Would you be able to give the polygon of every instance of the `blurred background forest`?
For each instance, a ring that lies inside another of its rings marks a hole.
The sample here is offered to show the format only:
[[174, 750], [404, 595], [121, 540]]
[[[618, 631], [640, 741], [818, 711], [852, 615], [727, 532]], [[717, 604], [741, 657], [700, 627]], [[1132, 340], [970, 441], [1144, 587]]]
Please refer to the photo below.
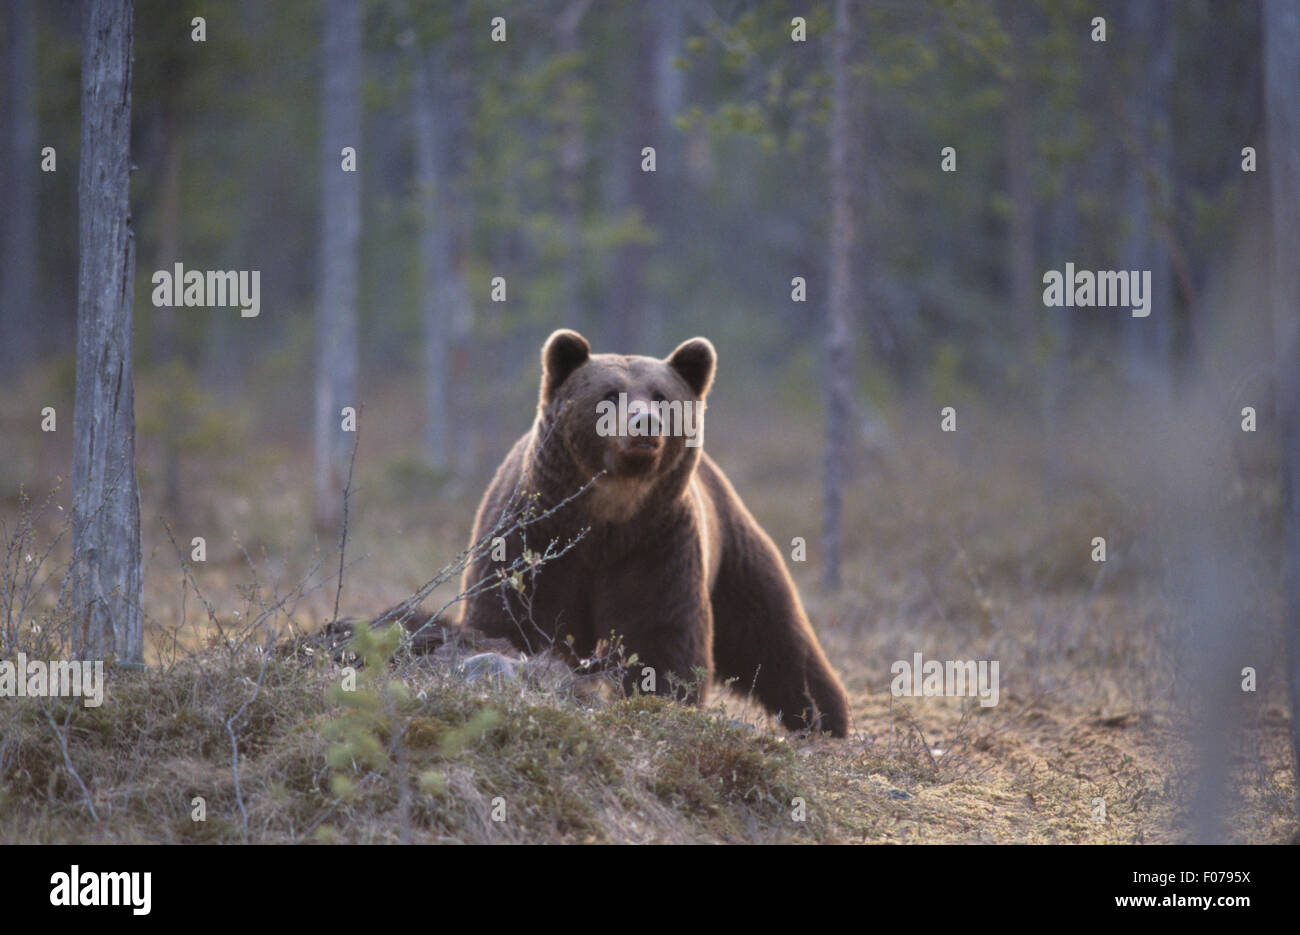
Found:
[[[218, 610], [237, 608], [249, 563], [289, 580], [336, 545], [339, 452], [322, 452], [314, 421], [321, 398], [361, 410], [346, 612], [370, 613], [409, 593], [465, 544], [474, 503], [499, 459], [533, 418], [541, 341], [558, 326], [581, 330], [596, 350], [665, 355], [678, 341], [702, 333], [720, 350], [707, 445], [780, 546], [805, 536], [810, 560], [793, 568], [834, 659], [855, 692], [881, 692], [891, 659], [1000, 654], [1012, 702], [1057, 692], [1103, 720], [1206, 693], [1187, 660], [1272, 672], [1271, 693], [1248, 714], [1272, 730], [1245, 786], [1257, 822], [1284, 819], [1290, 774], [1280, 642], [1281, 485], [1274, 405], [1273, 250], [1261, 5], [1251, 0], [1122, 3], [1099, 0], [877, 0], [844, 4], [719, 0], [364, 1], [138, 0], [135, 6], [131, 199], [137, 254], [134, 297], [137, 443], [145, 546], [145, 611], [152, 649], [187, 635], [180, 563], [162, 527], [208, 538], [207, 581]], [[76, 317], [79, 4], [12, 0], [3, 11], [5, 172], [0, 317], [0, 514], [47, 496], [69, 474]], [[1044, 308], [1042, 275], [1069, 262], [1084, 270], [1151, 270], [1150, 318], [1115, 308]], [[261, 310], [154, 307], [151, 274], [180, 263], [194, 270], [260, 270]], [[1221, 686], [1207, 703], [1219, 727], [1189, 737], [1218, 751], [1245, 703]], [[307, 599], [304, 621], [328, 618], [333, 591]], [[341, 146], [356, 147], [356, 174], [338, 173]], [[59, 412], [59, 432], [38, 431], [43, 406]], [[1259, 433], [1241, 432], [1243, 406], [1258, 410]], [[48, 145], [58, 156], [50, 173], [32, 155]], [[952, 406], [958, 431], [942, 433], [940, 408]], [[1094, 536], [1108, 539], [1106, 563], [1094, 558]], [[1169, 812], [1188, 807], [1165, 783]]]
[[[412, 450], [415, 459], [468, 472], [500, 456], [482, 437], [519, 430], [535, 387], [537, 346], [554, 326], [576, 327], [602, 349], [661, 354], [683, 336], [702, 331], [723, 347], [721, 394], [748, 382], [792, 387], [781, 401], [819, 418], [821, 350], [829, 289], [831, 14], [828, 4], [662, 2], [422, 3], [364, 2], [359, 37], [359, 374], [364, 387], [406, 375], [412, 409], [424, 398], [428, 320], [439, 320], [457, 432]], [[862, 4], [849, 61], [856, 375], [862, 397], [881, 402], [923, 389], [959, 402], [963, 391], [1026, 411], [1069, 394], [1072, 374], [1098, 375], [1116, 384], [1152, 369], [1173, 387], [1221, 327], [1206, 297], [1242, 235], [1263, 244], [1266, 178], [1242, 171], [1241, 148], [1263, 140], [1259, 11], [1256, 3], [943, 2]], [[322, 5], [142, 0], [136, 6], [132, 201], [137, 239], [136, 360], [143, 381], [159, 375], [175, 408], [171, 444], [221, 447], [192, 428], [269, 367], [281, 389], [247, 415], [256, 426], [294, 427], [308, 410], [292, 387], [311, 386], [313, 320], [321, 284]], [[5, 221], [4, 373], [66, 359], [74, 347], [75, 305], [78, 4], [58, 1], [7, 5], [5, 129], [11, 152]], [[1112, 311], [1044, 310], [1041, 273], [1069, 261], [1088, 269], [1153, 269], [1155, 315], [1145, 322]], [[263, 315], [250, 322], [221, 309], [154, 309], [149, 274], [180, 260], [190, 269], [261, 269]], [[44, 173], [26, 155], [34, 140], [57, 151], [60, 171]], [[792, 16], [806, 16], [808, 41], [791, 42]], [[509, 41], [492, 42], [490, 20], [505, 15]], [[642, 172], [642, 146], [656, 147], [656, 172]], [[1106, 17], [1107, 41], [1091, 41], [1093, 16]], [[807, 280], [807, 302], [791, 301], [793, 276]], [[508, 301], [492, 302], [492, 277], [506, 279]], [[941, 149], [954, 147], [957, 172], [941, 172]], [[193, 16], [205, 17], [206, 42], [191, 42]]]

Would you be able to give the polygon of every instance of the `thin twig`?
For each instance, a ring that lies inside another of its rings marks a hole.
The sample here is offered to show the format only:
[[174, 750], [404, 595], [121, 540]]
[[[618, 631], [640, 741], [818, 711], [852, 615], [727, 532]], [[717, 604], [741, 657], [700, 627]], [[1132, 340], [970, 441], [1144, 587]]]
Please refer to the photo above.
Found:
[[225, 723], [226, 730], [230, 739], [232, 754], [231, 766], [237, 803], [240, 812], [242, 836], [246, 841], [248, 833], [248, 814], [243, 800], [238, 761], [239, 754], [237, 737], [234, 729], [238, 721], [242, 727], [242, 717], [247, 708], [259, 697], [270, 655], [264, 651], [258, 677], [253, 693]]
[[76, 782], [94, 821], [98, 825], [100, 820], [88, 790], [72, 762], [67, 742], [67, 729], [75, 703], [69, 706], [63, 729], [58, 726], [49, 709], [42, 699], [41, 707], [46, 718], [58, 739], [65, 767]]
[[343, 501], [342, 520], [340, 534], [338, 579], [334, 605], [333, 619], [337, 620], [338, 616], [344, 577], [344, 558], [347, 539], [349, 505], [355, 461], [360, 439], [359, 428], [354, 437], [354, 442], [350, 460], [347, 480], [343, 493]]

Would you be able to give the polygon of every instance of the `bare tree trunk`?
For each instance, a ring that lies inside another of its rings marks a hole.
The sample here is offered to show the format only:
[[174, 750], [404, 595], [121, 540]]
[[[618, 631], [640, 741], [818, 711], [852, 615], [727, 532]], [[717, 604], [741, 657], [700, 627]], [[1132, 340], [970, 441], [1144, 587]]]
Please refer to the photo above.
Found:
[[565, 105], [565, 111], [560, 162], [562, 176], [561, 197], [567, 256], [565, 266], [565, 299], [568, 312], [578, 327], [588, 324], [582, 300], [581, 275], [583, 264], [581, 221], [581, 190], [583, 170], [587, 161], [583, 121], [583, 105], [579, 84], [579, 49], [577, 37], [580, 24], [591, 4], [591, 0], [571, 0], [557, 19], [558, 42], [560, 53], [566, 60], [567, 73], [560, 92]]
[[1035, 273], [1035, 250], [1036, 244], [1031, 117], [1027, 92], [1028, 78], [1028, 30], [1026, 20], [1028, 11], [1022, 0], [1013, 0], [1006, 7], [1011, 44], [1012, 71], [1007, 91], [1007, 106], [1005, 130], [1006, 164], [1010, 209], [1008, 273], [1014, 326], [1025, 347], [1032, 347], [1037, 335], [1039, 280]]
[[1125, 358], [1129, 379], [1138, 387], [1165, 399], [1172, 388], [1173, 298], [1171, 256], [1163, 234], [1168, 210], [1163, 193], [1169, 184], [1172, 168], [1170, 130], [1170, 97], [1173, 75], [1173, 23], [1170, 9], [1163, 0], [1150, 0], [1127, 7], [1125, 13], [1142, 55], [1143, 80], [1136, 82], [1133, 120], [1127, 131], [1132, 135], [1126, 203], [1132, 208], [1131, 229], [1123, 255], [1129, 269], [1151, 270], [1150, 317], [1137, 318], [1130, 315], [1124, 318]]
[[142, 662], [140, 506], [135, 466], [132, 364], [132, 299], [135, 256], [129, 204], [132, 18], [132, 0], [87, 0], [83, 8], [79, 192], [79, 239], [78, 324], [74, 427], [74, 518], [76, 581], [74, 595], [82, 621], [77, 650], [90, 657], [114, 654], [119, 661]]
[[450, 462], [448, 454], [454, 444], [449, 424], [448, 369], [448, 348], [449, 336], [446, 286], [449, 270], [449, 238], [445, 220], [439, 214], [438, 143], [439, 110], [435, 101], [436, 84], [433, 75], [438, 72], [430, 62], [431, 52], [417, 49], [413, 84], [412, 117], [414, 125], [416, 174], [421, 210], [422, 315], [426, 374], [426, 402], [425, 449], [429, 464], [436, 470], [445, 472]]
[[[162, 188], [158, 234], [157, 269], [171, 269], [180, 259], [181, 173], [182, 144], [180, 121], [176, 119], [174, 102], [167, 101], [163, 112], [160, 131], [163, 137]], [[162, 470], [165, 507], [175, 516], [181, 509], [180, 461], [179, 440], [183, 421], [182, 400], [170, 394], [163, 404]], [[183, 366], [179, 356], [176, 308], [165, 305], [154, 308], [156, 364], [165, 379], [171, 381], [179, 378], [178, 369]]]
[[[469, 42], [450, 42], [447, 57], [446, 92], [438, 98], [446, 103], [445, 138], [442, 151], [445, 163], [443, 205], [447, 234], [447, 274], [443, 287], [443, 313], [450, 326], [450, 384], [458, 388], [460, 394], [450, 407], [450, 433], [458, 442], [453, 449], [455, 472], [462, 477], [471, 475], [478, 461], [482, 432], [478, 426], [491, 417], [490, 411], [475, 411], [477, 371], [473, 368], [470, 341], [474, 326], [474, 305], [470, 293], [468, 268], [474, 222], [468, 190], [469, 183], [468, 158], [472, 144], [471, 109], [473, 96], [470, 46]], [[455, 34], [465, 36], [471, 28], [469, 3], [465, 0], [456, 0], [453, 16]]]
[[[1269, 173], [1272, 192], [1275, 274], [1273, 298], [1274, 338], [1277, 355], [1276, 405], [1281, 431], [1280, 437], [1284, 531], [1284, 602], [1283, 614], [1292, 712], [1293, 776], [1300, 776], [1300, 279], [1295, 262], [1300, 255], [1300, 98], [1300, 7], [1288, 0], [1265, 0], [1263, 11], [1265, 89], [1268, 133]], [[1300, 784], [1296, 784], [1297, 810], [1300, 814]]]
[[31, 362], [37, 348], [36, 322], [41, 320], [35, 301], [36, 254], [38, 239], [36, 208], [38, 162], [34, 73], [36, 18], [35, 8], [31, 0], [14, 0], [10, 8], [11, 43], [8, 73], [10, 135], [5, 187], [8, 195], [4, 221], [3, 283], [0, 298], [0, 363], [10, 376]]
[[345, 484], [352, 436], [342, 430], [342, 408], [358, 406], [356, 395], [357, 357], [357, 310], [360, 221], [360, 173], [342, 170], [343, 148], [355, 148], [361, 160], [360, 85], [361, 70], [360, 5], [352, 0], [329, 0], [325, 14], [322, 96], [322, 209], [320, 294], [318, 298], [314, 497], [314, 522], [321, 531], [336, 531], [341, 521], [343, 488]]
[[[642, 170], [642, 151], [648, 145], [656, 149], [656, 164], [663, 153], [665, 140], [661, 139], [654, 54], [658, 25], [652, 12], [641, 8], [634, 27], [632, 58], [628, 64], [635, 103], [627, 112], [617, 164], [623, 175], [625, 206], [637, 213], [643, 225], [650, 225], [655, 212], [655, 174]], [[649, 244], [638, 241], [621, 244], [615, 258], [612, 287], [613, 335], [612, 350], [622, 353], [641, 353], [648, 327], [646, 275], [650, 254]]]
[[848, 479], [854, 380], [852, 358], [854, 342], [852, 261], [856, 236], [853, 181], [850, 153], [854, 109], [849, 75], [851, 35], [848, 0], [836, 0], [831, 45], [832, 104], [830, 134], [831, 208], [829, 294], [826, 383], [827, 405], [824, 469], [823, 535], [825, 547], [824, 586], [833, 591], [840, 587], [842, 552], [842, 493]]

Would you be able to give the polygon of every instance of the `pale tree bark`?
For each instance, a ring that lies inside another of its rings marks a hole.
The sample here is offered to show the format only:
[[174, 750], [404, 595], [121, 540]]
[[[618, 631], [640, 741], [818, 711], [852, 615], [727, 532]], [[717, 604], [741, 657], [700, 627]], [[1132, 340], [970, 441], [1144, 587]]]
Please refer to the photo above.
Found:
[[477, 357], [471, 345], [475, 314], [469, 286], [469, 262], [474, 221], [469, 192], [469, 154], [472, 148], [473, 67], [469, 37], [472, 24], [468, 0], [456, 0], [452, 10], [454, 35], [462, 38], [448, 43], [445, 74], [435, 89], [443, 118], [439, 126], [444, 131], [440, 153], [446, 168], [440, 180], [440, 201], [446, 232], [447, 274], [440, 288], [442, 313], [450, 331], [448, 343], [450, 384], [461, 392], [448, 408], [449, 432], [456, 442], [452, 449], [454, 470], [460, 477], [470, 477], [477, 466], [482, 436], [479, 426], [493, 419], [491, 407], [476, 408], [474, 363]]
[[826, 403], [827, 407], [824, 458], [823, 516], [824, 560], [823, 585], [832, 592], [840, 587], [843, 542], [842, 501], [850, 470], [854, 384], [853, 355], [855, 330], [853, 316], [855, 293], [852, 268], [858, 224], [851, 152], [855, 141], [859, 138], [851, 67], [852, 29], [849, 0], [836, 0], [831, 41], [831, 74], [830, 173], [831, 217], [829, 237], [830, 262], [827, 330]]
[[[162, 137], [163, 154], [161, 163], [162, 179], [159, 215], [156, 269], [170, 270], [180, 260], [182, 135], [174, 101], [167, 101], [164, 105], [159, 131]], [[180, 514], [182, 495], [180, 479], [181, 456], [179, 442], [184, 416], [180, 399], [169, 396], [164, 402], [162, 440], [162, 482], [165, 507], [175, 516]], [[154, 322], [155, 364], [166, 380], [178, 378], [179, 353], [176, 309], [169, 306], [153, 308]]]
[[13, 374], [31, 362], [37, 348], [36, 323], [43, 319], [36, 306], [35, 285], [38, 236], [36, 206], [39, 153], [36, 140], [35, 57], [36, 10], [32, 0], [14, 0], [9, 9], [10, 45], [7, 75], [10, 130], [5, 185], [7, 206], [4, 211], [4, 234], [0, 292], [0, 361], [6, 374]]
[[421, 214], [420, 258], [422, 275], [421, 304], [424, 343], [426, 420], [425, 425], [425, 451], [430, 467], [444, 472], [450, 465], [449, 451], [454, 447], [450, 428], [448, 382], [448, 345], [450, 338], [446, 287], [450, 270], [450, 239], [448, 229], [439, 209], [438, 135], [439, 111], [436, 101], [437, 86], [434, 76], [442, 72], [430, 59], [435, 53], [417, 49], [413, 78], [411, 111], [414, 128], [416, 180]]
[[1004, 140], [1008, 191], [1010, 206], [1008, 272], [1014, 328], [1024, 347], [1031, 348], [1038, 335], [1037, 324], [1041, 307], [1039, 286], [1041, 281], [1036, 274], [1036, 244], [1031, 113], [1028, 97], [1029, 33], [1027, 19], [1029, 11], [1023, 0], [1012, 0], [1005, 6], [1011, 46], [1011, 74], [1007, 89], [1007, 104]]
[[[638, 15], [633, 22], [632, 48], [627, 67], [631, 80], [633, 102], [626, 112], [616, 164], [621, 172], [624, 206], [638, 216], [642, 225], [651, 226], [655, 212], [656, 173], [643, 171], [643, 148], [653, 146], [656, 152], [656, 166], [667, 155], [660, 130], [658, 77], [654, 59], [658, 26], [653, 9], [637, 7]], [[638, 240], [621, 244], [615, 256], [612, 287], [612, 350], [622, 353], [643, 353], [647, 332], [654, 329], [648, 319], [647, 272], [651, 246]]]
[[[1010, 65], [1004, 129], [1004, 145], [1010, 213], [1008, 231], [1007, 273], [1011, 306], [1011, 326], [1026, 360], [1034, 360], [1040, 347], [1048, 351], [1042, 374], [1043, 463], [1048, 483], [1052, 483], [1060, 471], [1060, 441], [1056, 425], [1060, 421], [1068, 359], [1065, 353], [1061, 310], [1044, 308], [1041, 299], [1041, 270], [1038, 257], [1038, 232], [1034, 185], [1035, 155], [1033, 141], [1033, 110], [1030, 96], [1031, 32], [1030, 15], [1032, 7], [1023, 0], [1004, 0], [1002, 8], [1010, 42]], [[1058, 200], [1068, 206], [1068, 197]]]
[[80, 619], [77, 650], [88, 657], [115, 656], [120, 662], [142, 662], [140, 506], [135, 466], [132, 361], [132, 298], [135, 258], [129, 203], [132, 18], [132, 0], [88, 0], [83, 7], [79, 189], [79, 245], [78, 317], [74, 428], [74, 595]]
[[[360, 4], [350, 0], [330, 0], [326, 6], [322, 66], [322, 198], [320, 267], [316, 335], [314, 522], [321, 531], [337, 531], [342, 517], [342, 500], [354, 434], [342, 431], [343, 407], [360, 408], [356, 395], [358, 326], [357, 321], [360, 221], [360, 168], [363, 157], [360, 112], [361, 53], [360, 34]], [[344, 171], [342, 151], [349, 146], [357, 151], [357, 171]]]
[[1169, 208], [1166, 195], [1172, 171], [1172, 153], [1170, 103], [1173, 80], [1173, 20], [1169, 5], [1163, 0], [1148, 0], [1125, 7], [1125, 15], [1140, 53], [1139, 75], [1131, 90], [1132, 108], [1126, 120], [1130, 140], [1129, 171], [1125, 201], [1129, 208], [1130, 231], [1122, 256], [1129, 269], [1151, 270], [1150, 316], [1139, 318], [1127, 315], [1124, 320], [1126, 370], [1130, 381], [1140, 389], [1164, 399], [1172, 389], [1172, 350], [1174, 322], [1172, 266], [1165, 235]]
[[[1277, 357], [1276, 408], [1279, 422], [1283, 500], [1284, 551], [1283, 562], [1284, 592], [1283, 620], [1292, 715], [1293, 776], [1300, 776], [1300, 273], [1296, 266], [1300, 251], [1300, 9], [1291, 0], [1265, 0], [1263, 14], [1265, 91], [1268, 135], [1268, 169], [1272, 193], [1275, 274], [1273, 294], [1274, 339]], [[1298, 782], [1296, 805], [1300, 814], [1300, 786]]]
[[584, 105], [580, 89], [578, 30], [592, 0], [570, 0], [556, 19], [559, 53], [566, 61], [567, 73], [560, 90], [565, 112], [560, 158], [561, 178], [561, 200], [567, 255], [565, 266], [565, 313], [577, 327], [588, 323], [582, 295], [581, 276], [583, 265], [581, 222], [581, 185], [587, 157], [583, 120]]

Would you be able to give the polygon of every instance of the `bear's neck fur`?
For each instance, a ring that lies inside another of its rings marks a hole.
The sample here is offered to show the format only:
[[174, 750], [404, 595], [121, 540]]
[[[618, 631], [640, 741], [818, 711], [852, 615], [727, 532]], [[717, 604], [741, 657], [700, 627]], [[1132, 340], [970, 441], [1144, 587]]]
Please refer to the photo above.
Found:
[[567, 536], [589, 528], [588, 539], [621, 541], [629, 528], [634, 526], [636, 537], [643, 537], [658, 528], [674, 524], [688, 509], [688, 490], [701, 454], [701, 447], [680, 446], [667, 469], [635, 477], [597, 476], [595, 480], [585, 472], [559, 432], [553, 430], [554, 421], [542, 410], [534, 424], [525, 457], [523, 490], [529, 494], [540, 493], [540, 510], [550, 509], [588, 484], [588, 489], [558, 510], [546, 523], [547, 530]]

